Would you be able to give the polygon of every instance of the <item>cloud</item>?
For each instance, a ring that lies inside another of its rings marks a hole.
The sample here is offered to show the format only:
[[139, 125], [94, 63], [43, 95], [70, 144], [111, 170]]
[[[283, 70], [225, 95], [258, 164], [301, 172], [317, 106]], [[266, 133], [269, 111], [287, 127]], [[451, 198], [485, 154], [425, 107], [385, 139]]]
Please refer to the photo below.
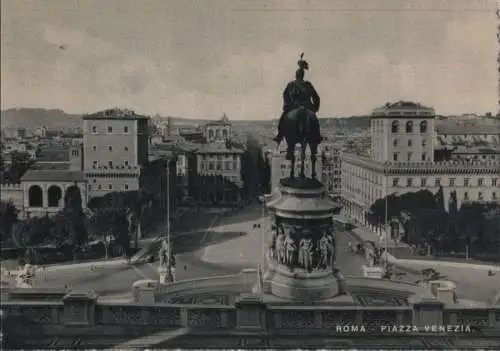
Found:
[[[368, 8], [364, 1], [296, 1], [156, 1], [46, 1], [41, 8], [35, 2], [16, 0], [5, 3], [2, 16], [2, 106], [37, 106], [61, 108], [69, 112], [87, 112], [113, 106], [128, 107], [144, 113], [193, 117], [219, 117], [224, 111], [232, 118], [275, 118], [280, 112], [282, 91], [287, 81], [293, 78], [299, 53], [304, 51], [312, 67], [306, 77], [314, 83], [322, 98], [321, 116], [362, 114], [383, 103], [400, 99], [415, 100], [435, 107], [440, 113], [451, 113], [495, 111], [497, 98], [496, 31], [493, 13], [472, 11], [406, 12], [327, 11], [331, 9]], [[421, 0], [418, 10], [433, 7], [455, 9], [473, 6], [470, 1], [428, 2]], [[372, 1], [369, 7], [373, 9], [393, 8], [399, 3], [392, 1]], [[61, 44], [67, 44], [67, 50], [58, 50]], [[260, 11], [241, 11], [255, 8]]]

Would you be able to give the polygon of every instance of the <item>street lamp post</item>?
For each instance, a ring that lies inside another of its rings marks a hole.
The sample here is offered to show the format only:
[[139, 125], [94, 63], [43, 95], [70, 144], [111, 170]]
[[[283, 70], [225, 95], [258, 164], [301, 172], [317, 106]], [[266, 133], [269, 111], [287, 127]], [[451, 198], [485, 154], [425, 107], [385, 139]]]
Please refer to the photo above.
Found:
[[171, 237], [170, 214], [170, 198], [171, 194], [170, 183], [170, 165], [171, 159], [167, 159], [167, 168], [166, 173], [167, 177], [166, 182], [167, 193], [167, 197], [166, 201], [167, 201], [166, 207], [167, 217], [166, 231], [167, 241], [167, 251], [166, 270], [167, 268], [166, 275], [166, 283], [170, 283], [174, 282], [173, 274], [172, 269], [172, 260]]
[[388, 237], [389, 233], [388, 214], [388, 178], [386, 173], [385, 178], [385, 267], [386, 275], [388, 272], [388, 243], [389, 239]]

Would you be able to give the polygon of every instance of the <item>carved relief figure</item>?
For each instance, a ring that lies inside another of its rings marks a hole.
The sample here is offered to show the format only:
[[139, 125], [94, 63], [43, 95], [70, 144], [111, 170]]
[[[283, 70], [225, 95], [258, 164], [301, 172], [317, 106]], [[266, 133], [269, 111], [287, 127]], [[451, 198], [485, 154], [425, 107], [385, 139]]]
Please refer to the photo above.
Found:
[[331, 253], [332, 250], [330, 241], [325, 233], [324, 233], [319, 242], [320, 262], [320, 266], [325, 267], [329, 266], [329, 260]]
[[313, 270], [312, 269], [313, 260], [312, 255], [313, 244], [311, 239], [307, 238], [303, 238], [300, 242], [298, 256], [298, 263], [304, 268], [309, 271]]
[[289, 231], [287, 234], [286, 232], [285, 243], [285, 247], [286, 257], [285, 261], [288, 265], [292, 265], [294, 260], [294, 254], [296, 249], [296, 245], [295, 242], [290, 235]]
[[285, 241], [285, 236], [282, 228], [280, 227], [279, 226], [276, 242], [276, 254], [277, 262], [281, 264], [285, 263], [285, 259], [286, 255], [285, 250], [286, 252]]

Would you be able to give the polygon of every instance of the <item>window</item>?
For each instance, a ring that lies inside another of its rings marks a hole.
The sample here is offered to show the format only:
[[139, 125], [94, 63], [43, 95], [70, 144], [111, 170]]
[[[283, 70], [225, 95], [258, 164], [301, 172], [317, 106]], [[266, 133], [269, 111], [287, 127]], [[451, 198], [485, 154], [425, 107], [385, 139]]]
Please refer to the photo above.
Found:
[[128, 161], [124, 161], [124, 165], [127, 166], [129, 165], [129, 162]]
[[407, 155], [407, 161], [411, 161], [412, 157], [412, 152], [408, 152]]
[[108, 133], [112, 133], [113, 130], [112, 127], [108, 126]]
[[399, 126], [398, 121], [393, 121], [391, 125], [391, 132], [394, 133], [398, 133], [399, 131]]
[[108, 187], [109, 190], [112, 190], [113, 187], [112, 184], [109, 184]]
[[[125, 126], [124, 128], [124, 132], [127, 133], [128, 133], [128, 126]], [[127, 185], [127, 187], [128, 187], [128, 186]]]
[[399, 178], [393, 178], [392, 183], [393, 183], [393, 187], [398, 187], [399, 185]]
[[128, 147], [126, 145], [124, 148], [124, 151], [128, 151]]
[[498, 179], [496, 178], [492, 178], [492, 185], [493, 187], [497, 187], [498, 181]]
[[468, 187], [470, 183], [470, 179], [468, 178], [464, 178], [464, 186], [467, 187]]
[[113, 147], [112, 149], [112, 146], [108, 146], [108, 150], [111, 151], [112, 151]]
[[449, 185], [450, 187], [454, 187], [455, 185], [455, 178], [450, 178], [449, 181]]
[[422, 161], [426, 161], [427, 160], [427, 156], [425, 152], [423, 153], [422, 153], [421, 157]]
[[407, 187], [412, 187], [413, 185], [413, 179], [411, 178], [407, 178]]
[[97, 130], [96, 126], [92, 126], [92, 132], [95, 133], [97, 132]]
[[497, 195], [496, 192], [492, 192], [492, 199], [495, 200], [497, 199]]
[[427, 143], [428, 142], [424, 139], [423, 141], [422, 139], [422, 147], [426, 147]]
[[408, 121], [406, 124], [406, 133], [412, 133], [413, 131], [413, 123], [412, 121]]
[[96, 179], [93, 179], [93, 183], [96, 183], [97, 182]]
[[128, 184], [125, 184], [124, 187], [125, 190], [128, 190], [129, 188]]
[[398, 141], [399, 140], [395, 139], [393, 141], [393, 146], [396, 147], [398, 146]]
[[108, 161], [108, 165], [109, 167], [113, 167], [113, 162], [112, 161]]
[[393, 153], [393, 161], [398, 161], [398, 153]]
[[94, 144], [92, 147], [93, 152], [94, 151], [98, 150], [97, 149], [97, 148]]
[[478, 180], [478, 186], [483, 186], [483, 180], [484, 179], [480, 178]]
[[412, 141], [410, 138], [408, 141], [408, 146], [411, 147], [412, 145]]
[[478, 200], [483, 200], [483, 194], [484, 193], [480, 192], [478, 194]]
[[436, 187], [440, 187], [441, 185], [441, 178], [436, 178], [435, 181], [435, 185]]
[[220, 161], [216, 163], [217, 170], [222, 170], [222, 164]]
[[464, 192], [464, 200], [468, 200], [469, 199], [468, 192]]
[[93, 165], [97, 165], [97, 160], [94, 160], [93, 163]]
[[102, 186], [100, 185], [98, 185], [98, 190], [101, 190], [102, 188]]
[[427, 185], [427, 178], [421, 178], [421, 187], [426, 187]]
[[427, 132], [428, 126], [428, 125], [427, 121], [422, 121], [420, 124], [420, 133], [424, 133]]

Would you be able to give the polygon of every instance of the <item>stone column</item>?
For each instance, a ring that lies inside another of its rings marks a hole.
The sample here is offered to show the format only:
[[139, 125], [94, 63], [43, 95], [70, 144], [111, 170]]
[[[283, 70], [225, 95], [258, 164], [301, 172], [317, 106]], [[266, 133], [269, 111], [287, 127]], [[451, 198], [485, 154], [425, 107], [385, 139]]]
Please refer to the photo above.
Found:
[[[44, 184], [41, 186], [42, 190], [43, 200], [43, 204], [42, 206], [45, 211], [48, 207], [48, 185], [46, 184]], [[63, 194], [63, 199], [64, 197], [64, 192]]]

